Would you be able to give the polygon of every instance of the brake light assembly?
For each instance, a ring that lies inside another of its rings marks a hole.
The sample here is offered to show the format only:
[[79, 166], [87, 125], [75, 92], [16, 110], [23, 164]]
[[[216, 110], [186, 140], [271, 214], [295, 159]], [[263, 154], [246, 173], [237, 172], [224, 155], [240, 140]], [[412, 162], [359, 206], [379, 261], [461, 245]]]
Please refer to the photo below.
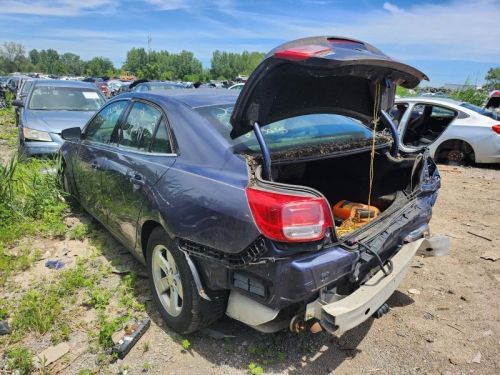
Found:
[[492, 129], [495, 133], [500, 134], [500, 124], [496, 125], [494, 125], [493, 124]]
[[300, 61], [309, 59], [309, 58], [331, 52], [332, 48], [319, 45], [306, 45], [302, 46], [298, 46], [290, 48], [285, 50], [279, 51], [274, 54], [275, 57], [293, 61]]
[[325, 198], [310, 196], [291, 195], [264, 190], [252, 187], [247, 187], [246, 192], [247, 198], [255, 221], [257, 226], [263, 235], [269, 239], [281, 242], [307, 242], [320, 240], [325, 237], [327, 230], [333, 227], [333, 222], [328, 203]]

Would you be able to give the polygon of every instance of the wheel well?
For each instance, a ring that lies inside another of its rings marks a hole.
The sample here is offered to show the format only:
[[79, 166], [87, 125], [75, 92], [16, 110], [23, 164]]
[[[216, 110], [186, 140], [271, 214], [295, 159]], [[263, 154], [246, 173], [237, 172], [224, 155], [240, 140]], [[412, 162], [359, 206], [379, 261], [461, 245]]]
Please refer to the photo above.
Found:
[[148, 220], [142, 225], [141, 232], [141, 247], [143, 254], [145, 260], [146, 258], [146, 253], [149, 237], [154, 229], [159, 226], [161, 226], [161, 224], [153, 220]]
[[446, 159], [446, 155], [443, 155], [445, 151], [455, 150], [455, 149], [463, 151], [469, 156], [470, 161], [475, 162], [475, 155], [473, 147], [467, 142], [463, 140], [455, 139], [451, 139], [442, 143], [437, 149], [435, 153], [435, 158], [437, 161], [441, 160]]

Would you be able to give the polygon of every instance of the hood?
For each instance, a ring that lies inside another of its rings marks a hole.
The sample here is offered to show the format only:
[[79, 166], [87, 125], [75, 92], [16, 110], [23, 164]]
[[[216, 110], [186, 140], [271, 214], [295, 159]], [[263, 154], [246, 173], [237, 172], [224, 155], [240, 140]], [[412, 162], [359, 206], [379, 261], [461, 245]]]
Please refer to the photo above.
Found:
[[369, 122], [373, 117], [376, 96], [378, 96], [380, 110], [389, 110], [393, 104], [397, 85], [407, 88], [414, 88], [423, 80], [428, 80], [427, 76], [415, 68], [392, 59], [371, 45], [360, 41], [338, 37], [323, 36], [301, 39], [283, 44], [270, 51], [250, 76], [237, 99], [231, 118], [232, 129], [231, 138], [236, 138], [252, 130], [255, 122], [262, 126], [290, 117], [316, 113], [334, 113], [341, 114]]
[[83, 128], [83, 127], [95, 112], [93, 111], [55, 111], [33, 110], [26, 109], [24, 112], [24, 116], [23, 123], [25, 127], [42, 131], [56, 133], [61, 133], [61, 131], [68, 128], [77, 127]]

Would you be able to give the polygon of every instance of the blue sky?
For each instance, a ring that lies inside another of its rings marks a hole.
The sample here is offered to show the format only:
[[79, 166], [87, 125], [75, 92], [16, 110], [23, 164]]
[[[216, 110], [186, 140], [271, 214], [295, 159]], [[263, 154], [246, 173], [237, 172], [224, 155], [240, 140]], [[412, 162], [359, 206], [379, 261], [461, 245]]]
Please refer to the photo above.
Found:
[[427, 73], [433, 85], [464, 82], [481, 83], [489, 67], [500, 66], [500, 0], [476, 0], [418, 1], [396, 0], [387, 1], [369, 0], [354, 1], [342, 0], [255, 0], [251, 1], [227, 0], [0, 0], [0, 42], [13, 41], [24, 44], [28, 50], [54, 48], [61, 52], [73, 52], [86, 59], [96, 56], [108, 56], [118, 67], [124, 62], [127, 50], [133, 47], [147, 47], [151, 35], [151, 48], [175, 52], [185, 49], [193, 51], [205, 66], [209, 66], [212, 51], [216, 49], [239, 52], [245, 50], [265, 52], [284, 41], [312, 35], [335, 35], [353, 37], [371, 43], [392, 57], [415, 66]]

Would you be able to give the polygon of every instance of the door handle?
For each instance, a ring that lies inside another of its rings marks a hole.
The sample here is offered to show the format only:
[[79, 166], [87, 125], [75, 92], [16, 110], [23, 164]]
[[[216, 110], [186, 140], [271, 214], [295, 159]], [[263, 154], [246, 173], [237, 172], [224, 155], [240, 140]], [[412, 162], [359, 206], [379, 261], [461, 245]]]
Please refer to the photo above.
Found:
[[141, 186], [145, 185], [146, 182], [144, 178], [141, 174], [135, 173], [131, 173], [129, 179], [132, 184]]

